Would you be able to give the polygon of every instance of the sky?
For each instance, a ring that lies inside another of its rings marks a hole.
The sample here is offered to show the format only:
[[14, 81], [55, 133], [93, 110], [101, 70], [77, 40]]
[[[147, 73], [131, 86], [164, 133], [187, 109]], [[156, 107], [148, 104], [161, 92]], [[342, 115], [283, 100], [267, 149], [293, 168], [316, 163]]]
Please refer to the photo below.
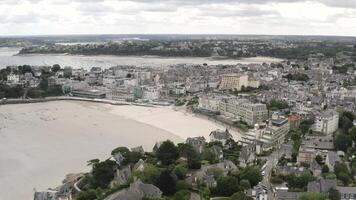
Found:
[[308, 1], [302, 0], [0, 0], [0, 35], [41, 35], [64, 34], [257, 34], [280, 35], [331, 35], [356, 36], [356, 0], [312, 0]]

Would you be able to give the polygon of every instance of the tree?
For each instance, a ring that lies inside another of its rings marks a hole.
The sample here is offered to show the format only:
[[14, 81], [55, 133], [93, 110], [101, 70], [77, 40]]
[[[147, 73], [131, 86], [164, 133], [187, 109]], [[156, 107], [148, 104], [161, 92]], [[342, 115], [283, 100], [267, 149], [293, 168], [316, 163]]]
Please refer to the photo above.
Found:
[[330, 188], [330, 190], [328, 192], [328, 196], [330, 200], [339, 200], [341, 199], [341, 195], [339, 191], [338, 190], [334, 188]]
[[52, 72], [56, 72], [60, 70], [61, 68], [59, 64], [54, 64], [51, 69]]
[[192, 145], [188, 144], [179, 144], [178, 147], [179, 155], [183, 157], [186, 157], [188, 161], [188, 168], [191, 169], [200, 169], [201, 167], [201, 158], [199, 153], [194, 149]]
[[44, 78], [42, 78], [40, 82], [39, 87], [43, 90], [47, 90], [48, 88], [48, 79]]
[[216, 154], [209, 148], [205, 148], [202, 155], [203, 160], [205, 160], [209, 161], [209, 163], [213, 164], [218, 162]]
[[137, 171], [136, 170], [135, 175], [139, 178], [145, 183], [152, 184], [156, 183], [161, 173], [160, 169], [153, 165], [148, 163], [146, 163], [142, 172], [141, 171]]
[[326, 165], [322, 165], [322, 173], [329, 173], [329, 171], [330, 171], [328, 166]]
[[156, 153], [158, 158], [162, 163], [164, 165], [169, 165], [174, 163], [178, 157], [179, 156], [177, 147], [174, 144], [174, 143], [168, 140], [164, 142], [160, 145], [160, 146]]
[[349, 136], [350, 136], [352, 140], [356, 142], [356, 126], [354, 126], [350, 129], [349, 130]]
[[249, 190], [247, 189], [251, 188], [250, 182], [247, 180], [241, 180], [240, 183], [240, 187], [245, 190]]
[[308, 193], [304, 193], [304, 194], [300, 196], [298, 200], [327, 200], [327, 196], [323, 193], [316, 193], [310, 192]]
[[250, 166], [243, 169], [240, 175], [240, 179], [243, 179], [248, 180], [251, 186], [252, 187], [257, 185], [262, 179], [263, 178], [261, 173], [259, 169], [256, 167], [250, 167]]
[[96, 191], [93, 189], [91, 189], [87, 191], [83, 191], [79, 192], [79, 193], [76, 199], [79, 200], [96, 200], [97, 198]]
[[173, 198], [175, 200], [190, 200], [190, 197], [191, 195], [189, 190], [180, 190], [182, 191], [178, 191], [177, 194], [176, 192]]
[[348, 147], [351, 146], [352, 142], [350, 136], [349, 136], [345, 134], [341, 133], [337, 135], [336, 136], [334, 140], [334, 145], [337, 150], [346, 151], [347, 151]]
[[185, 178], [186, 176], [187, 171], [188, 171], [186, 167], [185, 169], [185, 167], [181, 165], [177, 165], [177, 167], [176, 165], [173, 171], [178, 178], [178, 179], [182, 179], [181, 180]]
[[115, 171], [116, 162], [109, 160], [105, 160], [107, 161], [100, 162], [93, 165], [92, 176], [92, 184], [93, 188], [99, 188], [97, 187], [103, 188], [107, 188], [110, 182], [113, 180]]
[[320, 166], [323, 162], [323, 157], [321, 155], [317, 155], [315, 158], [315, 159]]
[[337, 174], [337, 178], [342, 181], [345, 186], [349, 186], [348, 185], [351, 180], [350, 177], [347, 173], [343, 172], [341, 172]]
[[162, 172], [157, 181], [156, 184], [161, 191], [162, 191], [164, 195], [169, 195], [167, 196], [173, 195], [176, 191], [176, 178], [172, 175], [170, 171], [166, 170]]
[[216, 195], [226, 196], [230, 196], [235, 193], [239, 191], [239, 183], [237, 178], [236, 177], [228, 176], [224, 176], [226, 177], [221, 177], [217, 180], [217, 184], [216, 188], [213, 189], [213, 193]]
[[253, 198], [247, 196], [244, 192], [240, 191], [241, 192], [234, 193], [230, 198], [230, 200], [253, 200]]

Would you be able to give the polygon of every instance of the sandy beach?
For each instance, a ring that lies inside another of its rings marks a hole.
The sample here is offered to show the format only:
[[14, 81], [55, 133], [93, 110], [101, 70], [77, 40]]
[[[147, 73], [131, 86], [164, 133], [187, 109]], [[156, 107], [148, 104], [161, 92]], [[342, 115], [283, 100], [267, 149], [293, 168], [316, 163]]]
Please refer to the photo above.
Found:
[[211, 130], [224, 127], [204, 119], [198, 118], [182, 111], [176, 111], [170, 108], [160, 108], [129, 106], [115, 106], [104, 104], [84, 102], [64, 101], [42, 103], [11, 105], [0, 105], [0, 199], [33, 199], [33, 189], [42, 190], [48, 187], [54, 187], [60, 184], [66, 174], [87, 171], [86, 161], [95, 158], [104, 159], [108, 157], [112, 149], [118, 146], [125, 146], [132, 147], [142, 145], [147, 151], [151, 150], [156, 141], [169, 139], [175, 142], [182, 142], [187, 137], [203, 135], [207, 138]]

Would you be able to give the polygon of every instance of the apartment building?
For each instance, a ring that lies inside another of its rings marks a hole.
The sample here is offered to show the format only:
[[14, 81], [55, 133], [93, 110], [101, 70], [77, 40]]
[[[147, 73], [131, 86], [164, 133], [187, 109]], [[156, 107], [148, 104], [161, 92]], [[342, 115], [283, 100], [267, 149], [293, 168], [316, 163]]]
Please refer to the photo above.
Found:
[[335, 110], [328, 110], [319, 114], [315, 117], [315, 121], [314, 128], [313, 126], [314, 131], [319, 132], [325, 134], [331, 134], [333, 133], [338, 129], [339, 115]]

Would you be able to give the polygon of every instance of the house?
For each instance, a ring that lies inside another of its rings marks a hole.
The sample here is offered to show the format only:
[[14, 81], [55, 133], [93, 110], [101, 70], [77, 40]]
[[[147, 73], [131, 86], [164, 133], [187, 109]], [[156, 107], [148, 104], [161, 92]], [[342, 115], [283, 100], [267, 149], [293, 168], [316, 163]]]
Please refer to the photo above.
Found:
[[278, 190], [276, 193], [276, 198], [274, 199], [279, 200], [298, 200], [299, 198], [303, 193], [301, 192], [290, 192], [286, 190]]
[[224, 156], [223, 150], [222, 147], [221, 147], [217, 145], [213, 145], [211, 148], [211, 149], [214, 153], [216, 156], [217, 160], [223, 160]]
[[114, 159], [118, 165], [122, 165], [120, 164], [124, 161], [125, 157], [119, 152], [114, 155], [113, 156]]
[[136, 194], [139, 194], [142, 198], [149, 199], [157, 199], [161, 198], [162, 195], [162, 191], [157, 187], [151, 184], [146, 184], [141, 181], [142, 180], [138, 180], [136, 181], [130, 185], [129, 192]]
[[337, 190], [340, 192], [341, 196], [341, 200], [355, 200], [356, 198], [356, 187], [339, 187], [338, 185]]
[[233, 138], [232, 136], [227, 129], [225, 131], [217, 129], [217, 130], [211, 132], [209, 136], [210, 136], [210, 139], [212, 142], [217, 141], [222, 142], [224, 145], [226, 142], [226, 141]]
[[307, 188], [308, 188], [308, 192], [314, 192], [318, 193], [323, 192], [327, 192], [332, 188], [336, 189], [336, 184], [337, 184], [335, 179], [326, 179], [322, 178], [317, 180], [316, 180], [312, 182], [309, 182]]
[[54, 190], [55, 189], [47, 189], [46, 191], [40, 192], [35, 192], [34, 196], [34, 200], [72, 200], [72, 191], [70, 186], [68, 185], [70, 184], [64, 184], [58, 188]]
[[329, 170], [333, 172], [334, 171], [334, 167], [336, 163], [336, 162], [340, 162], [340, 159], [336, 152], [332, 151], [328, 151], [327, 156], [326, 154], [325, 164], [328, 166]]
[[151, 184], [146, 184], [144, 183], [140, 180], [136, 180], [135, 182], [131, 183], [129, 188], [121, 190], [111, 195], [104, 199], [105, 200], [132, 200], [153, 199], [160, 199], [162, 195], [162, 191], [158, 188], [155, 186]]
[[247, 192], [247, 196], [248, 196], [254, 199], [255, 200], [268, 200], [268, 194], [267, 187], [261, 184], [254, 186], [253, 188], [248, 190]]
[[144, 170], [145, 166], [144, 167], [145, 162], [141, 159], [134, 165], [133, 170], [134, 171], [141, 171], [142, 172]]
[[48, 189], [48, 190], [40, 192], [35, 192], [34, 196], [34, 200], [56, 200], [56, 195], [57, 191], [56, 190]]
[[313, 174], [313, 176], [318, 177], [320, 176], [322, 172], [322, 168], [316, 160], [315, 159], [311, 162], [310, 167], [311, 168], [309, 168]]
[[253, 144], [247, 144], [247, 145], [242, 147], [241, 152], [240, 150], [239, 161], [240, 165], [244, 167], [255, 160], [256, 146], [256, 145], [252, 143]]
[[130, 166], [127, 166], [121, 169], [117, 169], [115, 174], [114, 175], [114, 179], [112, 180], [110, 184], [111, 188], [116, 187], [114, 186], [119, 186], [127, 183], [131, 175], [131, 171]]
[[202, 153], [206, 142], [205, 138], [202, 136], [198, 137], [196, 137], [190, 138], [190, 137], [186, 139], [186, 143], [192, 145], [193, 147], [198, 153]]
[[300, 147], [298, 154], [297, 161], [299, 164], [302, 163], [309, 163], [309, 164], [315, 159], [316, 155], [316, 153], [314, 149], [304, 147]]

